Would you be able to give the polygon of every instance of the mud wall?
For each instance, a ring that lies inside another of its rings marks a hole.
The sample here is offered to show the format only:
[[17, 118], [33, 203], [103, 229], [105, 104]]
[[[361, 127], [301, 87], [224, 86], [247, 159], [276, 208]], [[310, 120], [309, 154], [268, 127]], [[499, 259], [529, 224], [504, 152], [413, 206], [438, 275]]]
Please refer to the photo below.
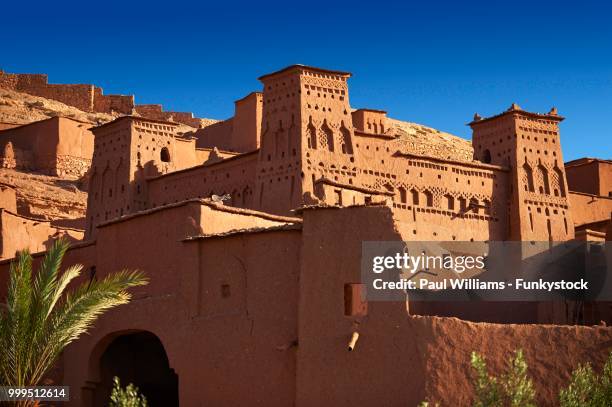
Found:
[[66, 175], [81, 176], [85, 174], [90, 167], [93, 154], [93, 134], [87, 129], [91, 125], [60, 117], [54, 117], [49, 119], [11, 129], [0, 131], [0, 160], [3, 167], [38, 171], [54, 175]]
[[64, 236], [70, 241], [77, 241], [83, 239], [83, 231], [72, 229], [65, 229], [51, 226], [50, 222], [23, 217], [7, 210], [0, 208], [0, 259], [5, 259], [14, 257], [17, 251], [27, 249], [31, 252], [36, 252], [48, 249], [54, 239]]
[[584, 193], [574, 192], [570, 192], [569, 197], [572, 212], [576, 225], [582, 225], [590, 223], [597, 222], [604, 220], [610, 220], [612, 213], [612, 197], [592, 195]]
[[190, 126], [196, 128], [201, 127], [201, 119], [193, 117], [193, 114], [189, 112], [183, 112], [163, 111], [162, 105], [158, 104], [146, 104], [142, 105], [136, 105], [135, 108], [136, 113], [146, 118], [165, 121], [172, 121]]
[[[410, 316], [404, 302], [369, 302], [365, 317], [345, 315], [345, 284], [360, 283], [361, 241], [376, 240], [407, 240], [396, 230], [390, 208], [379, 206], [361, 208], [304, 210], [303, 239], [301, 258], [297, 369], [296, 406], [326, 405], [343, 406], [366, 405], [413, 406], [426, 399], [446, 405], [469, 405], [473, 396], [470, 383], [471, 370], [469, 360], [472, 351], [481, 352], [488, 359], [493, 370], [498, 371], [515, 349], [523, 348], [542, 405], [554, 405], [560, 386], [566, 384], [572, 369], [588, 361], [600, 368], [612, 344], [612, 329], [607, 327], [535, 325], [508, 325], [467, 322], [452, 318]], [[353, 332], [359, 332], [360, 336], [354, 351], [348, 353], [347, 346]]]
[[124, 114], [131, 114], [135, 105], [134, 99], [134, 95], [104, 95], [102, 88], [96, 87], [94, 89], [93, 110], [97, 112], [111, 113], [116, 112]]
[[7, 185], [0, 184], [0, 207], [12, 212], [17, 213], [16, 198], [16, 193], [15, 189]]

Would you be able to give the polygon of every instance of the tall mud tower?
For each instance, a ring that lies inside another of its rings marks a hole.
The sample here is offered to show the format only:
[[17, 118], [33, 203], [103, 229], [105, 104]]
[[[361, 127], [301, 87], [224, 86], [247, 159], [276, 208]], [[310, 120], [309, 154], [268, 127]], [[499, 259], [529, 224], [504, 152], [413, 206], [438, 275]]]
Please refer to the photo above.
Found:
[[257, 170], [256, 199], [261, 210], [277, 213], [285, 213], [288, 207], [295, 208], [308, 201], [309, 195], [313, 194], [316, 179], [315, 170], [318, 163], [334, 162], [337, 168], [348, 167], [355, 161], [353, 143], [354, 133], [348, 95], [348, 79], [351, 73], [326, 70], [298, 65], [294, 65], [277, 72], [260, 77], [264, 87], [262, 129], [259, 163]]
[[480, 161], [509, 167], [511, 171], [509, 198], [509, 240], [518, 241], [564, 241], [574, 238], [574, 229], [569, 207], [567, 184], [560, 143], [559, 123], [563, 120], [554, 108], [548, 114], [539, 114], [524, 111], [514, 103], [508, 110], [496, 116], [484, 119], [476, 115], [470, 125], [473, 131], [474, 158]]
[[92, 130], [95, 136], [94, 145], [94, 153], [91, 166], [87, 210], [87, 225], [85, 235], [86, 239], [95, 237], [97, 225], [124, 215], [146, 209], [148, 205], [146, 176], [153, 176], [176, 170], [176, 142], [175, 133], [178, 125], [165, 122], [129, 116], [125, 116], [116, 120], [97, 127]]

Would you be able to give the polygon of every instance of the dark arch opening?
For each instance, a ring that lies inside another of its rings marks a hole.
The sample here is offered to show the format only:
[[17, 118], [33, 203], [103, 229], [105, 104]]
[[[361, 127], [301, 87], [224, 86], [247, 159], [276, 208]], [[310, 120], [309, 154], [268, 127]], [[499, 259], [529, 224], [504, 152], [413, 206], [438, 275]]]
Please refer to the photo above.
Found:
[[153, 334], [149, 332], [139, 332], [120, 336], [113, 340], [101, 356], [99, 365], [100, 373], [100, 382], [96, 385], [94, 401], [95, 406], [107, 406], [110, 399], [113, 377], [118, 376], [123, 387], [132, 382], [147, 399], [148, 404], [152, 406], [179, 406], [178, 387], [178, 377], [170, 367], [166, 353], [160, 340]]
[[160, 157], [162, 162], [170, 162], [171, 160], [169, 151], [167, 147], [163, 147], [160, 152]]
[[491, 163], [491, 154], [489, 150], [487, 149], [485, 149], [483, 155], [483, 162], [486, 163]]

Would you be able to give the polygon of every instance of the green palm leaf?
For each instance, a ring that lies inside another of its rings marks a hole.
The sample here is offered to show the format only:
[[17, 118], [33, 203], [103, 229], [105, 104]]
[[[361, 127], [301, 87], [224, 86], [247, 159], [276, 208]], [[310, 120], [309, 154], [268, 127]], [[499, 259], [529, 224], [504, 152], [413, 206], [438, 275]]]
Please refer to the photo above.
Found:
[[10, 265], [10, 277], [6, 304], [0, 311], [0, 386], [32, 386], [38, 384], [53, 365], [65, 347], [91, 328], [98, 317], [107, 310], [126, 303], [132, 298], [127, 289], [147, 284], [147, 280], [142, 272], [125, 270], [109, 275], [99, 281], [86, 282], [70, 291], [66, 290], [70, 283], [79, 276], [82, 269], [81, 265], [70, 266], [60, 274], [62, 260], [68, 248], [68, 243], [61, 239], [56, 242], [43, 259], [37, 272], [32, 272], [32, 257], [28, 251], [22, 251], [15, 262]]

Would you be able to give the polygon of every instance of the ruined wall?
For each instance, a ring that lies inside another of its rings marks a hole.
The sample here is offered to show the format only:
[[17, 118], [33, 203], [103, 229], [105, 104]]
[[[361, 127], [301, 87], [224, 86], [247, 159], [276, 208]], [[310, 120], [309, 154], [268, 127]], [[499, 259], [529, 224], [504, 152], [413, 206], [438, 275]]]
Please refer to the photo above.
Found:
[[130, 114], [134, 106], [134, 96], [114, 95], [103, 95], [102, 89], [91, 84], [49, 84], [47, 75], [41, 74], [11, 74], [0, 71], [0, 87], [11, 89], [17, 91], [58, 101], [70, 106], [75, 107], [86, 112], [99, 112], [106, 113], [117, 112], [125, 114]]
[[16, 192], [14, 188], [8, 185], [0, 184], [0, 208], [6, 209], [7, 211], [15, 213], [17, 212], [17, 207]]
[[68, 105], [76, 107], [84, 111], [92, 111], [94, 98], [94, 86], [86, 84], [48, 84], [47, 75], [39, 74], [11, 74], [0, 71], [0, 86], [17, 91], [24, 92], [29, 94], [59, 101]]
[[32, 151], [24, 150], [14, 147], [12, 141], [5, 141], [0, 144], [0, 168], [15, 169], [30, 170], [34, 168]]
[[83, 237], [83, 231], [74, 229], [68, 229], [51, 226], [51, 222], [24, 217], [1, 207], [0, 210], [0, 259], [5, 259], [14, 257], [17, 251], [27, 249], [32, 252], [36, 252], [48, 249], [54, 239], [64, 236], [70, 241], [80, 241]]
[[20, 88], [16, 90], [25, 92], [35, 96], [38, 96], [58, 101], [77, 108], [84, 111], [94, 111], [93, 106], [94, 95], [93, 94], [93, 85], [79, 84], [64, 84], [60, 85], [52, 84], [48, 84], [40, 87], [34, 87]]
[[90, 126], [88, 123], [81, 123], [71, 120], [59, 117], [58, 121], [59, 127], [58, 131], [59, 139], [57, 146], [57, 153], [55, 165], [55, 174], [59, 176], [70, 175], [80, 177], [87, 173], [91, 165], [94, 147], [94, 138], [93, 133], [89, 130]]
[[158, 104], [135, 105], [135, 112], [141, 116], [150, 119], [166, 121], [172, 121], [190, 126], [196, 128], [200, 128], [202, 125], [202, 119], [198, 118], [195, 118], [191, 112], [181, 112], [163, 111], [162, 105]]
[[134, 108], [135, 104], [133, 95], [104, 95], [102, 88], [94, 87], [93, 111], [108, 113], [116, 112], [124, 114], [131, 114]]
[[5, 167], [30, 171], [37, 170], [46, 173], [53, 173], [57, 154], [57, 146], [59, 137], [58, 130], [59, 118], [52, 118], [46, 120], [6, 130], [0, 132], [0, 147], [5, 163]]
[[93, 153], [93, 135], [89, 130], [89, 124], [62, 117], [54, 117], [49, 119], [10, 129], [0, 131], [0, 159], [4, 168], [12, 168], [33, 171], [62, 176], [66, 175], [81, 176], [85, 174], [90, 166]]

